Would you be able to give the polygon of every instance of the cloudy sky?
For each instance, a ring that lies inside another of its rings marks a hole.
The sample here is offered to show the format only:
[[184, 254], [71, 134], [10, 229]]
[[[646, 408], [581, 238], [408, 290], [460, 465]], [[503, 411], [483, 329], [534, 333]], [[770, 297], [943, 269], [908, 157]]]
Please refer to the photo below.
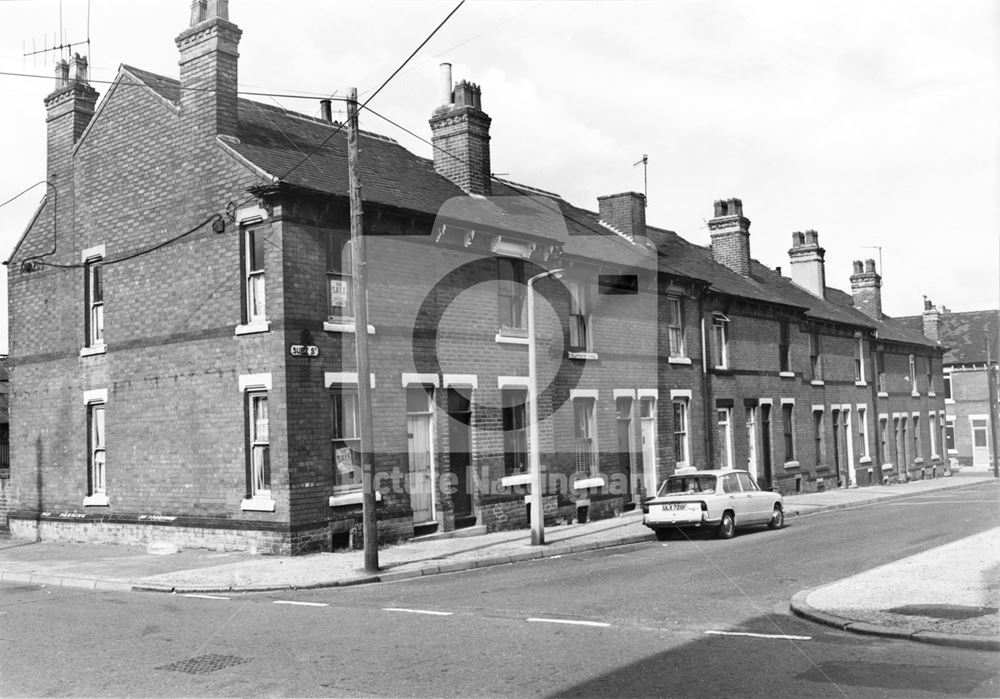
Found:
[[[883, 258], [883, 308], [891, 315], [919, 314], [923, 295], [956, 311], [995, 308], [1000, 304], [1000, 228], [998, 224], [999, 4], [990, 0], [754, 0], [674, 0], [667, 2], [468, 1], [370, 105], [381, 113], [429, 139], [427, 119], [438, 101], [438, 63], [453, 62], [454, 76], [481, 84], [484, 109], [492, 116], [492, 167], [507, 178], [559, 193], [577, 205], [595, 209], [598, 195], [643, 189], [643, 171], [632, 164], [648, 154], [648, 221], [703, 245], [709, 242], [706, 224], [715, 198], [740, 197], [751, 226], [751, 254], [769, 266], [787, 266], [792, 231], [816, 228], [826, 252], [828, 284], [848, 290], [852, 259]], [[24, 57], [58, 39], [75, 42], [88, 37], [93, 79], [111, 81], [122, 62], [173, 77], [178, 73], [175, 36], [187, 26], [190, 2], [183, 0], [0, 0], [0, 76], [4, 97], [0, 118], [0, 203], [45, 177], [45, 99], [57, 53]], [[356, 85], [364, 100], [456, 5], [456, 1], [419, 3], [231, 0], [230, 19], [241, 27], [240, 89], [307, 96], [256, 98], [309, 114], [318, 114], [318, 98]], [[0, 210], [0, 256], [8, 257], [45, 190], [41, 186]], [[361, 127], [393, 137], [420, 155], [430, 156], [430, 146], [365, 113]], [[0, 350], [6, 349], [6, 304], [4, 300]]]

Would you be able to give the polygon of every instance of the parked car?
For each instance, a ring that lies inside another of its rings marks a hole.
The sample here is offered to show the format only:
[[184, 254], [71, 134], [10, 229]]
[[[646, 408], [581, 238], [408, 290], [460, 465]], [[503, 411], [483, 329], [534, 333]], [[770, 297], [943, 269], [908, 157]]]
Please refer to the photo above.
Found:
[[665, 540], [675, 528], [714, 528], [719, 538], [731, 539], [737, 527], [765, 525], [772, 529], [779, 529], [784, 524], [783, 499], [779, 493], [762, 490], [746, 470], [699, 470], [672, 475], [663, 482], [655, 497], [644, 503], [644, 524], [654, 530], [659, 540]]

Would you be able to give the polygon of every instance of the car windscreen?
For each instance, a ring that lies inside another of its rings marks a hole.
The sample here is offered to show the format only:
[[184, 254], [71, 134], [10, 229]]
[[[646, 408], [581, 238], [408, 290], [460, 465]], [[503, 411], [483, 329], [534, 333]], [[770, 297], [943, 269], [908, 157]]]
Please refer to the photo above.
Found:
[[716, 476], [698, 475], [700, 476], [673, 476], [664, 481], [658, 493], [659, 496], [674, 494], [710, 492], [714, 493], [716, 486]]

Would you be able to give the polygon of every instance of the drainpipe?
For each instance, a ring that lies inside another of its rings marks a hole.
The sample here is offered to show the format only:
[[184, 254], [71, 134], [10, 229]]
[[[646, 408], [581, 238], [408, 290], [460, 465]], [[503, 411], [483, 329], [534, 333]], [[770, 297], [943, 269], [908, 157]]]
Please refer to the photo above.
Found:
[[703, 411], [705, 430], [705, 450], [708, 468], [714, 468], [714, 448], [712, 436], [713, 432], [712, 415], [713, 411], [712, 406], [710, 377], [708, 373], [708, 366], [706, 328], [704, 305], [704, 296], [701, 292], [698, 297], [698, 312], [700, 323], [700, 343], [702, 371]]
[[881, 426], [878, 397], [878, 381], [877, 350], [876, 345], [878, 337], [877, 328], [873, 333], [869, 345], [869, 365], [872, 378], [870, 383], [872, 398], [873, 419], [872, 423], [875, 431], [873, 473], [876, 477], [879, 484], [883, 484], [882, 467], [885, 457], [881, 452]]

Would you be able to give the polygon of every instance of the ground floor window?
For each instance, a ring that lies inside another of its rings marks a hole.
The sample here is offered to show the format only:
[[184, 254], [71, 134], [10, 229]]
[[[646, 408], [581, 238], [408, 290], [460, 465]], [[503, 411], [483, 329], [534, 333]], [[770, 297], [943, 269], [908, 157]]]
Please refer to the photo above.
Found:
[[526, 406], [527, 392], [523, 389], [501, 389], [502, 421], [504, 433], [504, 463], [506, 476], [529, 471], [528, 452]]
[[250, 497], [269, 497], [271, 489], [271, 470], [269, 444], [269, 421], [268, 398], [266, 393], [256, 393], [252, 392], [247, 394], [249, 410], [248, 450], [250, 461]]
[[578, 472], [596, 475], [597, 471], [597, 465], [595, 431], [595, 415], [596, 399], [587, 397], [573, 399], [575, 444], [576, 448], [576, 468]]
[[89, 452], [88, 467], [88, 496], [106, 495], [106, 453], [105, 430], [105, 403], [91, 403], [88, 407]]
[[331, 390], [331, 412], [332, 416], [331, 439], [334, 467], [334, 493], [359, 491], [362, 486], [361, 442], [360, 437], [358, 392], [356, 387], [342, 386]]
[[673, 414], [674, 448], [675, 461], [678, 467], [686, 466], [689, 458], [688, 432], [689, 428], [688, 423], [688, 404], [686, 400], [676, 400], [672, 402]]

